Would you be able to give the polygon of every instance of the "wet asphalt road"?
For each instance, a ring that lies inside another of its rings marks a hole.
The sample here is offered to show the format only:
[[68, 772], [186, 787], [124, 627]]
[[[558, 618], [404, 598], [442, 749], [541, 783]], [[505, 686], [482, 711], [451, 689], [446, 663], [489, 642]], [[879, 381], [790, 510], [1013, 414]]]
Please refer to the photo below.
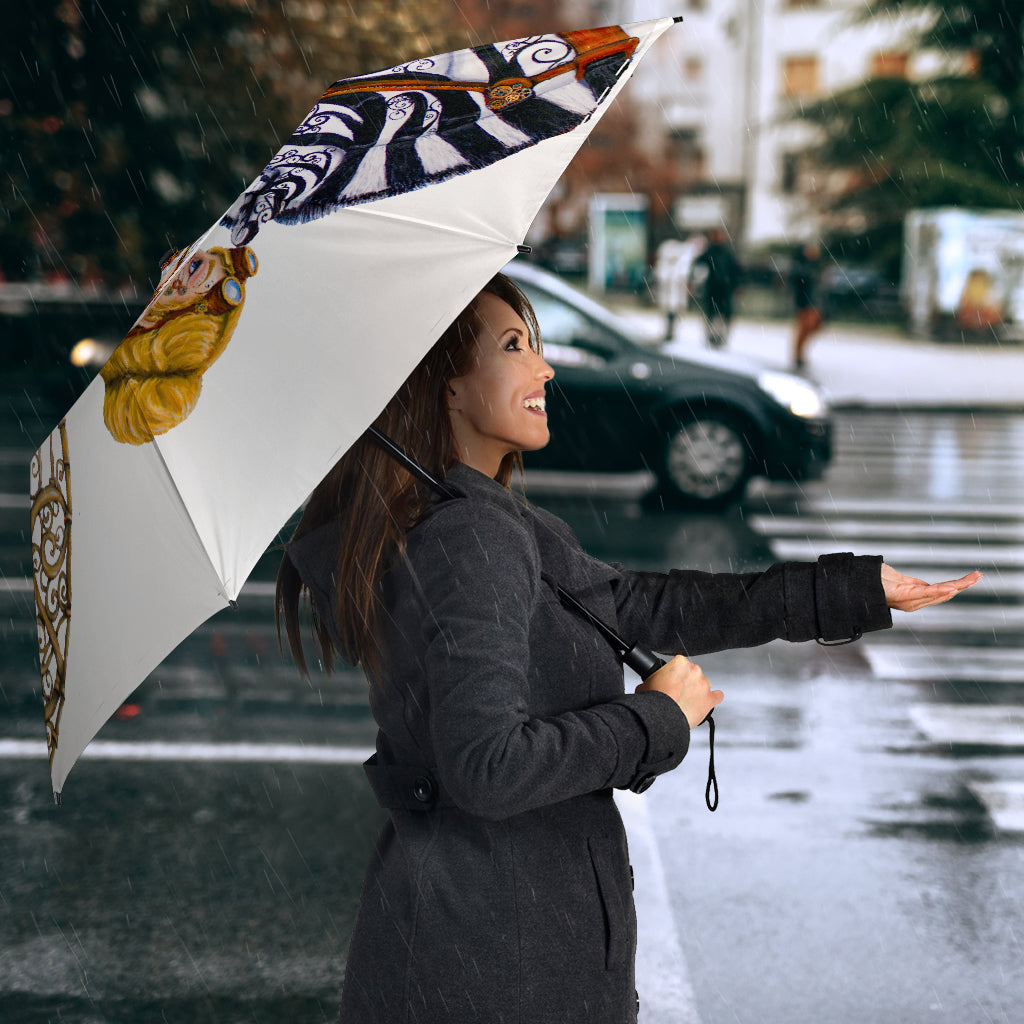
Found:
[[[653, 940], [683, 953], [674, 963], [686, 982], [678, 1009], [648, 1010], [643, 1024], [1016, 1021], [1024, 991], [1024, 833], [999, 825], [976, 787], [1024, 783], [1024, 734], [1012, 726], [1024, 705], [1022, 655], [1024, 417], [872, 413], [841, 416], [836, 461], [826, 481], [803, 489], [764, 488], [725, 516], [653, 512], [627, 498], [533, 496], [569, 520], [593, 553], [640, 568], [748, 569], [833, 549], [883, 553], [895, 567], [935, 579], [982, 567], [987, 581], [955, 605], [904, 618], [895, 629], [841, 649], [780, 644], [700, 659], [727, 699], [716, 715], [721, 807], [713, 816], [703, 806], [705, 750], [700, 740], [681, 770], [660, 780], [643, 798], [669, 894]], [[258, 587], [191, 637], [138, 691], [138, 716], [109, 722], [100, 740], [259, 744], [260, 762], [81, 760], [67, 781], [62, 808], [52, 806], [45, 761], [0, 758], [0, 1022], [310, 1022], [335, 1019], [344, 952], [362, 873], [380, 819], [354, 762], [374, 734], [355, 674], [305, 684], [277, 655], [269, 600]], [[13, 586], [1, 591], [0, 737], [41, 739], [30, 593]], [[22, 505], [30, 446], [10, 417], [0, 445], [0, 575], [13, 582], [30, 575]], [[971, 740], [970, 724], [994, 708], [1009, 723], [1000, 743]], [[948, 709], [968, 740], [938, 736], [931, 724]], [[337, 752], [342, 764], [293, 760], [302, 745]], [[270, 580], [276, 559], [269, 555], [253, 578]], [[32, 443], [42, 438], [23, 409]]]

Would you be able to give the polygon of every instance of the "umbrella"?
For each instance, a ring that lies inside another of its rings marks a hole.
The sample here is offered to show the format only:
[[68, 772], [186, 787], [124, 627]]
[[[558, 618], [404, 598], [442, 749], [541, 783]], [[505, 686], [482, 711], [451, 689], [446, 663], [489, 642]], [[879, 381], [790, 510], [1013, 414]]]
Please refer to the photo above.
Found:
[[512, 258], [551, 188], [645, 52], [676, 18], [533, 37], [418, 60], [332, 85], [261, 173], [214, 226], [185, 250], [167, 258], [156, 293], [107, 364], [36, 453], [31, 463], [31, 534], [41, 673], [52, 786], [57, 799], [74, 762], [116, 708], [177, 645], [211, 615], [234, 602], [250, 571], [292, 513], [381, 410], [426, 351], [484, 284]]

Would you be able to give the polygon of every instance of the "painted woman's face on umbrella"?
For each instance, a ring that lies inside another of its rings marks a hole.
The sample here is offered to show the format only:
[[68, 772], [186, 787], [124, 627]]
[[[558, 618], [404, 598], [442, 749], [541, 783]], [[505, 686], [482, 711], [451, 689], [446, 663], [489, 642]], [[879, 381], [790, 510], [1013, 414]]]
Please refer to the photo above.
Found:
[[497, 474], [502, 459], [511, 452], [536, 450], [544, 447], [550, 439], [545, 408], [544, 386], [554, 375], [554, 371], [531, 345], [530, 332], [525, 322], [504, 300], [484, 292], [477, 301], [482, 327], [475, 344], [473, 369], [465, 375], [450, 381], [449, 408], [458, 454], [461, 461], [490, 476]]
[[232, 305], [238, 305], [242, 298], [241, 284], [235, 277], [230, 250], [215, 248], [208, 251], [198, 250], [182, 263], [178, 263], [180, 254], [176, 253], [165, 263], [161, 280], [153, 300], [140, 318], [137, 326], [154, 327], [176, 310], [182, 310], [193, 306], [216, 289], [226, 290]]
[[245, 299], [245, 281], [257, 271], [257, 259], [248, 246], [227, 249], [218, 247], [194, 252], [183, 260], [178, 255], [169, 262], [152, 301], [100, 373], [106, 384], [102, 417], [111, 435], [121, 443], [140, 445], [173, 428], [189, 415], [200, 397], [203, 374], [225, 349], [237, 325]]

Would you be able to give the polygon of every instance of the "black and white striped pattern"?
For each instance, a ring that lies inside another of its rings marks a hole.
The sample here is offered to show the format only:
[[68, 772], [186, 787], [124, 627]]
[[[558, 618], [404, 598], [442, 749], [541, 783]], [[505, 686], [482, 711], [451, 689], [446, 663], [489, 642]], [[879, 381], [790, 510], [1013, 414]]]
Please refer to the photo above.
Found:
[[[593, 113], [630, 58], [631, 46], [582, 63], [570, 37], [548, 35], [468, 49], [395, 67], [385, 72], [335, 83], [222, 220], [236, 246], [250, 242], [265, 222], [302, 223], [327, 215], [332, 210], [406, 192], [489, 165], [538, 142], [572, 130]], [[608, 29], [609, 40], [625, 39], [620, 29]]]

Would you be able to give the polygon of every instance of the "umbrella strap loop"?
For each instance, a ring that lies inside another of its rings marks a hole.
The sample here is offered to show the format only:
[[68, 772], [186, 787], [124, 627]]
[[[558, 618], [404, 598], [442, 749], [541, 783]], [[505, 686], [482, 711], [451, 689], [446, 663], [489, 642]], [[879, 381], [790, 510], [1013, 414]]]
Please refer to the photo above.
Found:
[[709, 811], [713, 812], [717, 809], [719, 798], [718, 784], [715, 767], [714, 754], [714, 748], [716, 723], [713, 716], [710, 712], [706, 719], [709, 731], [709, 755], [708, 778], [705, 794], [706, 805]]

